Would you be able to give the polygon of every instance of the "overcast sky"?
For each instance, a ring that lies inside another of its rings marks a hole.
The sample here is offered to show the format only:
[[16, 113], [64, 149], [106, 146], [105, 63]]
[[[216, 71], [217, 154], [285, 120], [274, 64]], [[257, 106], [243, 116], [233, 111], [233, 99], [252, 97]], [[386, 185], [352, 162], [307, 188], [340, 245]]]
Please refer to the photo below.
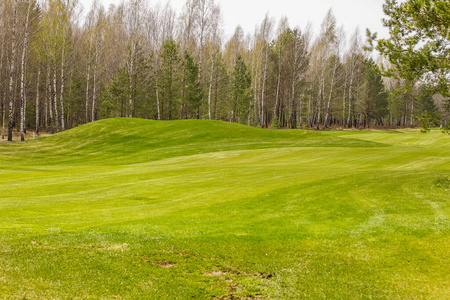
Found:
[[[241, 25], [246, 33], [253, 33], [256, 24], [260, 24], [266, 14], [267, 13], [278, 21], [282, 16], [287, 16], [291, 27], [299, 26], [303, 29], [309, 21], [312, 25], [315, 33], [319, 31], [321, 22], [330, 7], [333, 8], [339, 25], [344, 25], [346, 33], [350, 36], [358, 26], [363, 36], [365, 36], [365, 29], [369, 28], [373, 31], [379, 32], [381, 37], [387, 36], [387, 32], [383, 26], [381, 20], [384, 15], [382, 9], [383, 0], [216, 0], [216, 3], [220, 3], [224, 20], [224, 27], [225, 33], [228, 37], [232, 35], [237, 25]], [[172, 7], [179, 13], [186, 0], [171, 0]], [[124, 0], [99, 0], [107, 7], [111, 4], [118, 4]], [[80, 0], [84, 7], [85, 11], [89, 9], [93, 0]], [[150, 3], [155, 3], [158, 1], [150, 1]]]

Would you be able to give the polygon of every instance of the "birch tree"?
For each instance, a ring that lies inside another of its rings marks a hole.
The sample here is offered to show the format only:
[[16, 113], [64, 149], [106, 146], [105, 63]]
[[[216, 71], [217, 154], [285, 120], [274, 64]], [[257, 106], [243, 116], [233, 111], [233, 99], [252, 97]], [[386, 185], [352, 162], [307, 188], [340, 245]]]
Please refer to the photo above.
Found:
[[210, 72], [208, 94], [208, 117], [211, 121], [212, 117], [211, 110], [211, 105], [213, 86], [213, 81], [217, 62], [218, 55], [221, 50], [222, 43], [221, 36], [221, 30], [222, 18], [221, 11], [219, 6], [214, 6], [212, 13], [211, 11], [211, 16], [210, 20], [211, 24], [210, 29], [210, 33], [208, 37], [209, 52], [210, 62]]
[[361, 38], [357, 29], [351, 38], [350, 52], [347, 56], [347, 64], [349, 76], [348, 97], [348, 106], [347, 125], [350, 129], [354, 124], [354, 117], [353, 112], [355, 99], [354, 98], [355, 93], [354, 92], [355, 86], [357, 86], [361, 77], [364, 57], [363, 58]]
[[134, 104], [136, 100], [134, 97], [135, 83], [136, 70], [139, 68], [136, 65], [138, 52], [139, 52], [142, 35], [141, 24], [142, 24], [143, 2], [142, 0], [131, 0], [127, 8], [126, 20], [125, 24], [126, 32], [128, 39], [128, 54], [126, 60], [126, 65], [128, 77], [128, 81], [129, 86], [128, 93], [128, 117], [132, 118], [134, 114]]
[[327, 128], [329, 124], [328, 124], [330, 117], [330, 111], [333, 98], [333, 94], [335, 90], [335, 86], [337, 82], [337, 73], [340, 62], [342, 47], [345, 40], [345, 33], [342, 26], [338, 31], [336, 36], [334, 40], [330, 41], [331, 43], [332, 56], [331, 75], [329, 81], [329, 90], [328, 101], [326, 110], [326, 114], [324, 122], [324, 127]]
[[274, 21], [266, 14], [265, 18], [260, 26], [259, 39], [262, 45], [261, 49], [262, 53], [262, 60], [261, 64], [263, 73], [261, 77], [262, 82], [261, 93], [260, 119], [261, 125], [263, 127], [267, 127], [268, 125], [266, 105], [265, 99], [266, 93], [266, 88], [268, 76], [269, 64], [270, 42], [272, 38], [272, 33], [274, 24]]
[[11, 53], [10, 57], [9, 76], [9, 110], [8, 133], [8, 141], [13, 141], [13, 127], [14, 117], [13, 113], [14, 97], [14, 82], [15, 68], [16, 50], [17, 52], [16, 45], [16, 37], [18, 6], [18, 1], [14, 0], [12, 4], [13, 16], [13, 21], [11, 33]]
[[289, 105], [289, 120], [290, 128], [296, 128], [298, 119], [296, 108], [297, 107], [296, 102], [298, 98], [298, 93], [300, 86], [304, 81], [309, 62], [308, 44], [308, 40], [307, 36], [304, 36], [299, 28], [297, 28], [292, 31], [292, 36], [291, 41], [288, 47], [288, 64], [290, 67], [290, 72], [291, 82], [290, 86], [291, 90]]
[[0, 2], [0, 39], [1, 43], [0, 62], [0, 100], [2, 119], [2, 140], [5, 136], [5, 116], [6, 112], [5, 107], [5, 98], [4, 77], [4, 64], [6, 49], [5, 48], [6, 41], [5, 37], [6, 33], [5, 30], [7, 22], [6, 21], [6, 6], [4, 2]]
[[25, 23], [22, 52], [21, 63], [21, 88], [20, 86], [21, 91], [20, 120], [20, 129], [21, 141], [25, 141], [24, 133], [25, 127], [24, 129], [25, 123], [24, 125], [25, 119], [25, 105], [26, 107], [25, 100], [25, 65], [28, 48], [29, 25], [30, 19], [30, 13], [35, 3], [30, 0], [27, 4], [27, 9]]
[[160, 70], [160, 51], [165, 41], [174, 39], [175, 13], [168, 2], [163, 8], [159, 5], [149, 11], [147, 18], [147, 25], [146, 29], [147, 38], [153, 51], [153, 65], [152, 67], [155, 73], [155, 91], [157, 111], [157, 119], [162, 120], [162, 112], [160, 94], [160, 78], [159, 74]]

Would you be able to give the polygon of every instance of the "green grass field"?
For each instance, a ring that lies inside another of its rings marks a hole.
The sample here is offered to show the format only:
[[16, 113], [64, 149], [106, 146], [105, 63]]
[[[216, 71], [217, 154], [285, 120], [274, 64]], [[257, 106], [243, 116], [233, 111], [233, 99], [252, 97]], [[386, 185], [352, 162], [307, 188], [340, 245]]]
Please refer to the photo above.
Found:
[[437, 130], [422, 135], [419, 130], [314, 132], [301, 130], [265, 130], [214, 121], [185, 121], [161, 122], [133, 119], [111, 119], [90, 124], [59, 134], [24, 143], [0, 144], [0, 299], [371, 299], [450, 299], [450, 137]]

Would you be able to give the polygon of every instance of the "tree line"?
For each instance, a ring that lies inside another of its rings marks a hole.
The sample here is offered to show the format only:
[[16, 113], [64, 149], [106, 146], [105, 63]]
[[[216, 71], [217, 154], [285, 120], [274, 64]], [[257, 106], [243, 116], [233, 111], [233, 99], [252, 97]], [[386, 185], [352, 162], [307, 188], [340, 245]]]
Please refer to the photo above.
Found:
[[221, 120], [263, 127], [294, 128], [305, 127], [321, 129], [333, 127], [366, 128], [373, 126], [413, 126], [417, 124], [417, 116], [427, 112], [447, 111], [448, 106], [445, 98], [435, 98], [435, 93], [420, 81], [382, 77], [379, 71], [380, 60], [375, 61], [364, 49], [365, 44], [358, 30], [348, 37], [330, 10], [323, 19], [319, 33], [314, 33], [309, 25], [305, 28], [291, 27], [286, 17], [276, 22], [267, 15], [252, 33], [245, 33], [239, 25], [230, 39], [225, 40], [220, 6], [212, 0], [187, 0], [179, 15], [170, 5], [151, 5], [145, 0], [131, 0], [106, 8], [96, 0], [86, 14], [82, 13], [78, 0], [2, 0], [0, 4], [0, 98], [2, 121], [2, 137], [11, 140], [14, 128], [21, 133], [23, 141], [26, 130], [56, 132], [105, 118], [124, 117], [135, 117], [159, 120], [191, 119], [195, 118]]

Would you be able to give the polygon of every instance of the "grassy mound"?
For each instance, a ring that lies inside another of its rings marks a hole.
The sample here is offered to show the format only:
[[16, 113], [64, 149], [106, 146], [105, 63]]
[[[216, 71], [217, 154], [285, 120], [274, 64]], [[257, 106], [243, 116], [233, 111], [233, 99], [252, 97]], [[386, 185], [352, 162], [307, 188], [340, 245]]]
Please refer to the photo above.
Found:
[[354, 139], [345, 139], [316, 132], [304, 131], [278, 131], [266, 130], [225, 122], [201, 120], [191, 120], [162, 122], [139, 119], [119, 119], [104, 120], [84, 125], [71, 130], [30, 142], [29, 147], [0, 147], [5, 155], [10, 154], [9, 160], [20, 158], [32, 164], [34, 159], [37, 163], [83, 163], [87, 161], [91, 164], [108, 160], [112, 163], [120, 158], [120, 163], [136, 163], [193, 154], [223, 151], [288, 147], [333, 147], [337, 146], [346, 147], [369, 147], [380, 146], [379, 143]]
[[278, 299], [365, 298], [425, 298], [444, 299], [450, 297], [450, 287], [447, 267], [450, 263], [450, 197], [446, 179], [450, 177], [450, 138], [435, 131], [425, 135], [415, 130], [359, 132], [316, 132], [300, 130], [265, 130], [222, 122], [197, 120], [164, 122], [130, 119], [110, 119], [88, 124], [56, 135], [20, 144], [0, 144], [0, 298], [55, 299], [69, 298], [118, 299], [242, 299], [274, 298]]

